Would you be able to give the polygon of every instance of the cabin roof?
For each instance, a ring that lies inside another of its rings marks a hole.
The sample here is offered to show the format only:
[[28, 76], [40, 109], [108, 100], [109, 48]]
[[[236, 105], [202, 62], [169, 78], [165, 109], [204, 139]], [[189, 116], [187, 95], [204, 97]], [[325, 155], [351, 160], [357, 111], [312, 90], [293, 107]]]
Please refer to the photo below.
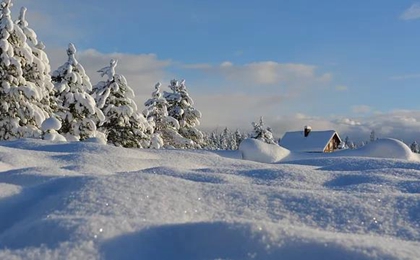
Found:
[[286, 132], [280, 142], [280, 145], [285, 148], [292, 151], [303, 152], [324, 152], [328, 144], [336, 134], [338, 138], [341, 141], [336, 131], [332, 130], [328, 130], [324, 131], [311, 131], [306, 138], [303, 131], [298, 131]]

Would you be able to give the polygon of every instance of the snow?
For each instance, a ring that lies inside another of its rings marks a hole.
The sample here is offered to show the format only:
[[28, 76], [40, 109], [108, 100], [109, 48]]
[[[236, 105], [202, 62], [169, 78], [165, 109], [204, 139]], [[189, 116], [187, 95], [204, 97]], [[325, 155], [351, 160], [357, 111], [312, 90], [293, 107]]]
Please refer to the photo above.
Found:
[[[409, 159], [404, 146], [395, 140], [379, 140], [358, 151], [321, 154], [290, 153], [277, 163], [261, 163], [241, 159], [242, 152], [288, 153], [285, 149], [258, 141], [246, 140], [240, 151], [228, 151], [129, 149], [86, 142], [55, 143], [41, 140], [0, 141], [0, 259], [420, 259], [420, 162]], [[376, 151], [390, 148], [396, 149], [394, 153], [380, 153]], [[372, 158], [387, 155], [392, 158]]]
[[264, 163], [272, 163], [277, 162], [283, 159], [289, 155], [290, 151], [284, 148], [277, 145], [269, 144], [259, 140], [255, 139], [246, 139], [241, 142], [239, 147], [239, 151], [241, 152], [243, 159], [248, 160]]
[[390, 139], [380, 139], [373, 142], [369, 143], [361, 148], [354, 150], [348, 150], [342, 151], [342, 154], [346, 156], [365, 156], [379, 158], [389, 158], [411, 160], [418, 160], [418, 156], [412, 152], [408, 146], [402, 142], [398, 140], [389, 138]]
[[41, 128], [43, 131], [47, 131], [52, 129], [55, 130], [59, 130], [61, 127], [61, 122], [57, 119], [55, 117], [51, 117], [47, 119], [42, 123]]

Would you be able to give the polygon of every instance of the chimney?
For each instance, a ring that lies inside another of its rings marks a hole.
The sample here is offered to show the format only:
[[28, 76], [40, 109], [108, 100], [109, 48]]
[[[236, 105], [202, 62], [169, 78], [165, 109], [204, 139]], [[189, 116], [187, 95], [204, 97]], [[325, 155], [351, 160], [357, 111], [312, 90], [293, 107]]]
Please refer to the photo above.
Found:
[[305, 126], [304, 129], [304, 136], [307, 137], [308, 137], [308, 136], [310, 133], [312, 129], [310, 126]]

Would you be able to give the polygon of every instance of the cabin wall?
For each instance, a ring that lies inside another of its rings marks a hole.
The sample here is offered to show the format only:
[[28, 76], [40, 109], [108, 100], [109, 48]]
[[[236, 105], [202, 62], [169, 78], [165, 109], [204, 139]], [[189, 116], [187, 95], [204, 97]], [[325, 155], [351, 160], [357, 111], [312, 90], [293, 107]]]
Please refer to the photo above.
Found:
[[332, 152], [338, 149], [339, 143], [340, 142], [339, 138], [335, 135], [334, 136], [330, 141], [326, 147], [324, 151], [326, 153]]

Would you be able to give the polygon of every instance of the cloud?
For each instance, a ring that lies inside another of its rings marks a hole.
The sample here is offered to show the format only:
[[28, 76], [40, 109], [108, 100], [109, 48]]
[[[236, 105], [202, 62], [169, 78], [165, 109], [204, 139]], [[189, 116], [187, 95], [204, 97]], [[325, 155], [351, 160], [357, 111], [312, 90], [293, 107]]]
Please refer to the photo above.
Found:
[[354, 126], [358, 126], [362, 125], [361, 123], [355, 120], [348, 118], [341, 118], [339, 119], [338, 119], [334, 121], [336, 124], [343, 125]]
[[226, 61], [217, 66], [213, 66], [209, 64], [183, 65], [184, 68], [203, 70], [210, 73], [215, 73], [233, 82], [241, 82], [241, 84], [256, 86], [277, 86], [304, 87], [310, 85], [330, 82], [332, 79], [332, 74], [328, 73], [320, 74], [317, 73], [317, 67], [312, 65], [289, 63], [281, 63], [270, 61], [255, 62], [242, 65], [236, 65], [229, 61]]
[[282, 64], [270, 61], [263, 62], [257, 62], [251, 63], [241, 66], [234, 66], [236, 65], [227, 66], [223, 63], [220, 67], [225, 75], [230, 79], [236, 81], [236, 80], [249, 82], [253, 84], [262, 85], [291, 84], [316, 81], [329, 81], [331, 77], [327, 74], [321, 75], [320, 76], [315, 74], [316, 67], [302, 64]]
[[411, 20], [420, 19], [420, 4], [418, 3], [416, 3], [411, 6], [411, 7], [406, 10], [400, 15], [400, 19], [405, 20]]
[[219, 126], [224, 128], [224, 127], [244, 129], [250, 130], [251, 126], [251, 122], [258, 120], [260, 116], [268, 116], [277, 110], [277, 107], [288, 97], [281, 95], [251, 95], [244, 93], [235, 93], [231, 94], [225, 93], [224, 94], [202, 95], [198, 94], [198, 95], [191, 96], [194, 100], [197, 108], [202, 112], [203, 116], [201, 123], [202, 128], [207, 131], [210, 131]]

